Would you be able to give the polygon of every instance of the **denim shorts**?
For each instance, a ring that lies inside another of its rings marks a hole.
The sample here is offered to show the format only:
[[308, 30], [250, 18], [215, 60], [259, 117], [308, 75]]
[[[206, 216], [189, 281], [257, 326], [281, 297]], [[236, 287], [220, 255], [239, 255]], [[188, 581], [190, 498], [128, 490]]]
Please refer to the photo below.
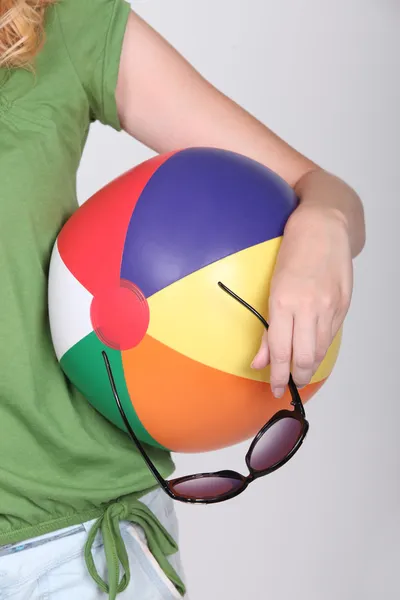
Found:
[[[100, 590], [88, 572], [84, 558], [84, 548], [88, 533], [94, 523], [91, 521], [29, 540], [17, 545], [0, 549], [0, 600], [106, 600], [109, 596]], [[131, 579], [128, 588], [117, 596], [118, 600], [169, 600], [183, 598], [164, 573], [148, 549], [141, 528], [127, 521], [121, 521], [120, 529], [128, 553], [131, 572]], [[178, 524], [172, 501], [165, 493], [158, 489], [141, 498], [176, 541], [178, 535]], [[107, 579], [105, 555], [101, 536], [97, 534], [92, 551], [97, 570], [103, 579]], [[184, 578], [179, 553], [167, 558], [183, 580]]]

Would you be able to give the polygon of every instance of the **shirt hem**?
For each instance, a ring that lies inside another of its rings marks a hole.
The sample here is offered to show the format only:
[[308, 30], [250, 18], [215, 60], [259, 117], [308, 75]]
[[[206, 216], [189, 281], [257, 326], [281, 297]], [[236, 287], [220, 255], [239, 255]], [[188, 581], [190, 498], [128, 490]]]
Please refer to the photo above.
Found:
[[[5, 533], [0, 533], [0, 547], [10, 544], [17, 544], [21, 542], [25, 542], [33, 538], [87, 522], [98, 518], [102, 515], [109, 505], [114, 503], [119, 499], [117, 498], [97, 508], [75, 513], [47, 521], [43, 523], [22, 528]], [[159, 487], [157, 484], [139, 492], [135, 492], [119, 497], [122, 498], [132, 498], [139, 499]]]

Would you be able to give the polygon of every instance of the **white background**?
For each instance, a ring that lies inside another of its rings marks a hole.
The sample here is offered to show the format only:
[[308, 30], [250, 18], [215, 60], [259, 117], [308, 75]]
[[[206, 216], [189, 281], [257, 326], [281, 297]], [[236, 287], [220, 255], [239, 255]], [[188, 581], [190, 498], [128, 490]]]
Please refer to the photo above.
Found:
[[[251, 486], [242, 497], [215, 507], [178, 507], [181, 524], [181, 546], [187, 573], [191, 600], [264, 600], [399, 600], [400, 594], [398, 571], [400, 563], [400, 406], [398, 376], [399, 298], [398, 271], [399, 241], [400, 37], [400, 5], [397, 0], [151, 0], [134, 3], [134, 8], [174, 44], [208, 79], [267, 124], [292, 145], [354, 186], [365, 201], [369, 244], [357, 262], [354, 300], [347, 323], [340, 359], [328, 385], [306, 406], [311, 428], [307, 442], [294, 461], [275, 474]], [[127, 136], [96, 125], [90, 136], [79, 177], [79, 194], [81, 202], [111, 179], [151, 155], [148, 150]], [[215, 454], [177, 457], [178, 474], [217, 468], [243, 468], [244, 445]]]

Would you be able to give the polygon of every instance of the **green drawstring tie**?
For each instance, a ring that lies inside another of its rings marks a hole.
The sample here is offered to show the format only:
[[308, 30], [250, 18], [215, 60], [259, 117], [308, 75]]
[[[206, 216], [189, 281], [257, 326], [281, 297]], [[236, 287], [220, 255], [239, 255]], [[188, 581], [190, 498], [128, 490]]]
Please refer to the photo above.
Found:
[[[182, 581], [168, 560], [168, 556], [178, 551], [178, 547], [175, 541], [147, 506], [138, 500], [130, 498], [129, 502], [120, 500], [110, 505], [96, 522], [90, 531], [85, 547], [85, 558], [88, 571], [101, 590], [109, 594], [109, 600], [115, 600], [117, 595], [122, 592], [128, 587], [130, 580], [130, 571], [128, 555], [120, 531], [120, 521], [127, 520], [140, 526], [144, 530], [149, 549], [167, 576], [175, 585], [181, 595], [185, 595], [185, 587]], [[108, 584], [101, 578], [97, 570], [93, 559], [92, 548], [98, 530], [102, 533], [108, 573]], [[124, 572], [120, 580], [120, 564]]]

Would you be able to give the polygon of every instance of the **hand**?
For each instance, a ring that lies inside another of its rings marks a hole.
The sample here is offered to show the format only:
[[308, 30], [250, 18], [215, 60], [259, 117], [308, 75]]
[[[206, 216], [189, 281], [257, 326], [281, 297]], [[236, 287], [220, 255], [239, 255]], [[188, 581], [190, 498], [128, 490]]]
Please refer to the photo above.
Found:
[[269, 330], [264, 334], [260, 349], [252, 364], [252, 368], [261, 369], [271, 364], [271, 385], [274, 395], [278, 398], [283, 395], [288, 381], [292, 362], [292, 376], [299, 388], [308, 384], [316, 371], [344, 320], [350, 304], [353, 280], [352, 257], [348, 231], [344, 222], [337, 213], [320, 205], [300, 206], [288, 221], [271, 284], [269, 304]]

